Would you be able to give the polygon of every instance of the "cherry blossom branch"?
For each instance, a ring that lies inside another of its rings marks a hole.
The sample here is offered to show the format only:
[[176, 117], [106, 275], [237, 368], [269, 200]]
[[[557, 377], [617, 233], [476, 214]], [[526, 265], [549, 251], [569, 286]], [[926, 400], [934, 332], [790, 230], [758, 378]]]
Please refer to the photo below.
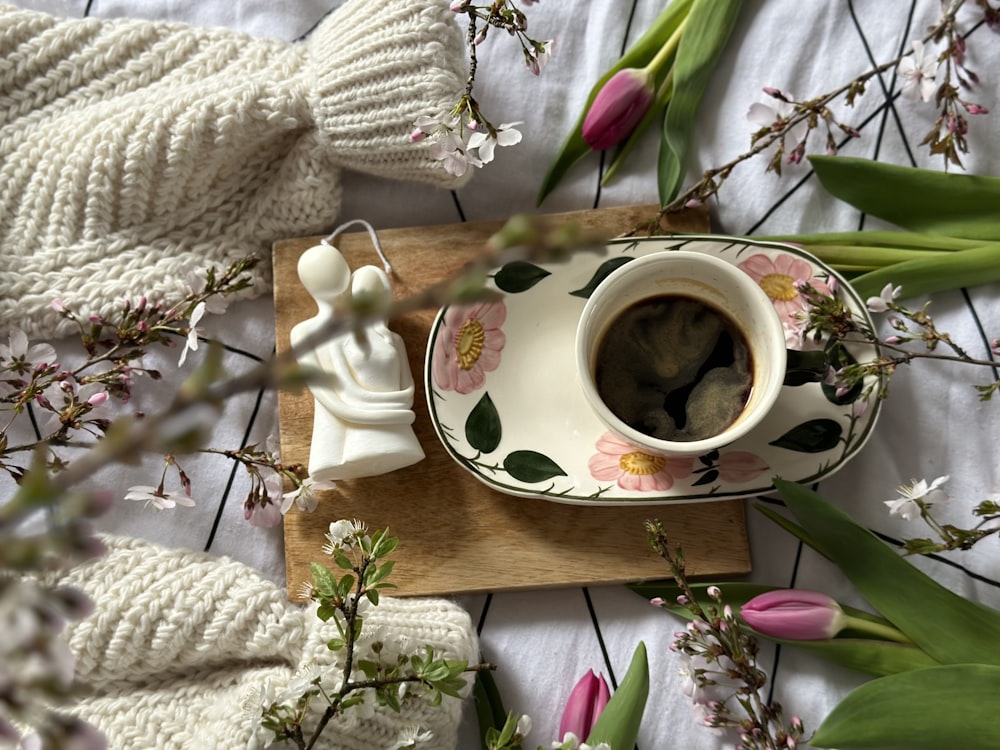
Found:
[[[754, 134], [751, 148], [718, 167], [706, 170], [701, 179], [660, 210], [661, 216], [677, 212], [694, 205], [699, 205], [716, 195], [735, 167], [775, 146], [777, 148], [766, 169], [780, 174], [781, 162], [786, 158], [784, 140], [799, 126], [806, 126], [806, 132], [787, 156], [789, 163], [799, 163], [804, 156], [809, 133], [822, 121], [827, 123], [826, 151], [835, 153], [837, 148], [829, 129], [832, 125], [853, 138], [860, 134], [856, 129], [835, 119], [827, 106], [841, 96], [846, 96], [846, 104], [852, 107], [856, 97], [864, 92], [866, 84], [874, 77], [899, 66], [905, 60], [919, 53], [914, 49], [875, 67], [830, 92], [808, 100], [794, 101], [781, 91], [768, 87], [763, 90], [770, 96], [794, 107], [794, 111], [786, 117], [780, 117]], [[967, 152], [967, 144], [964, 139], [967, 123], [959, 108], [969, 114], [987, 114], [986, 108], [961, 98], [958, 88], [951, 83], [956, 76], [960, 86], [967, 88], [980, 80], [963, 66], [965, 43], [957, 28], [956, 15], [966, 0], [954, 0], [946, 6], [941, 18], [922, 38], [921, 42], [947, 40], [947, 46], [940, 56], [946, 66], [946, 80], [937, 90], [936, 101], [944, 109], [934, 128], [923, 141], [935, 153], [944, 154], [947, 163], [961, 165], [957, 152]], [[991, 13], [997, 15], [986, 0], [976, 0], [988, 19]], [[922, 73], [915, 68], [913, 83], [919, 84]]]

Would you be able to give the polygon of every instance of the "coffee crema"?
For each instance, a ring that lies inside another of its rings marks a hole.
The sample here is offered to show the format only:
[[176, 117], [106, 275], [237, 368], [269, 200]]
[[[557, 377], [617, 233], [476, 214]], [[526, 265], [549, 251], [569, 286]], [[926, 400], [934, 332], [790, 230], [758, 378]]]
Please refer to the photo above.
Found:
[[623, 311], [607, 326], [597, 347], [594, 362], [594, 379], [599, 395], [610, 410], [628, 426], [651, 437], [668, 441], [687, 442], [709, 438], [724, 432], [740, 415], [748, 402], [753, 385], [752, 355], [746, 339], [736, 322], [725, 312], [706, 302], [684, 295], [661, 295], [640, 300]]

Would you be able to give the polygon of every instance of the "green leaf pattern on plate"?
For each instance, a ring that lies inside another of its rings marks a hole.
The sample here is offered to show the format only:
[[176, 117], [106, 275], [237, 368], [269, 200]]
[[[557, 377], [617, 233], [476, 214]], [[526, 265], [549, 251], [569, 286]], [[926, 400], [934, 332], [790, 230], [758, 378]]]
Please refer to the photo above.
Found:
[[790, 450], [808, 453], [816, 453], [828, 451], [836, 447], [841, 438], [843, 430], [840, 423], [829, 419], [813, 419], [798, 425], [769, 444]]
[[470, 446], [483, 453], [490, 453], [496, 449], [502, 437], [502, 428], [497, 410], [487, 391], [471, 411], [465, 423], [465, 436]]
[[529, 290], [552, 273], [528, 261], [513, 261], [504, 265], [496, 274], [493, 279], [495, 284], [500, 291], [513, 294]]
[[566, 476], [566, 472], [548, 457], [535, 451], [527, 450], [519, 450], [511, 452], [504, 460], [503, 465], [505, 470], [514, 478], [527, 483], [536, 483], [559, 476]]
[[570, 292], [571, 295], [586, 299], [590, 297], [596, 287], [615, 270], [635, 258], [631, 256], [620, 256], [608, 260], [602, 263], [588, 282], [584, 287]]

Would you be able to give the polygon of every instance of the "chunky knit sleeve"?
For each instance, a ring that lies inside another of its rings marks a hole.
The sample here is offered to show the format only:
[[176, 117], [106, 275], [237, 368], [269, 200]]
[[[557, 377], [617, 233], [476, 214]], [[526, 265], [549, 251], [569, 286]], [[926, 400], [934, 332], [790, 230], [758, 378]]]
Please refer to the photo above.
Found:
[[[326, 643], [338, 634], [333, 623], [323, 623], [310, 610], [288, 602], [283, 592], [248, 566], [223, 557], [163, 547], [134, 539], [107, 537], [109, 553], [49, 583], [79, 588], [94, 601], [94, 611], [82, 621], [69, 623], [65, 634], [76, 661], [79, 697], [64, 709], [95, 725], [107, 736], [111, 750], [154, 748], [161, 750], [257, 750], [265, 747], [268, 734], [260, 729], [260, 696], [268, 684], [277, 692], [306, 670], [325, 670], [342, 664], [340, 653], [328, 650]], [[446, 599], [383, 599], [365, 615], [359, 655], [376, 639], [383, 643], [383, 655], [418, 652], [426, 643], [444, 658], [477, 661], [477, 641], [467, 613]], [[446, 749], [454, 748], [462, 703], [449, 697], [436, 709], [413, 697], [403, 701], [402, 712], [351, 710], [328, 729], [321, 747], [348, 750], [391, 747], [405, 729], [416, 726], [433, 733], [433, 740], [422, 747]]]
[[[117, 299], [146, 295], [167, 302], [186, 293], [185, 273], [223, 267], [250, 253], [266, 254], [275, 239], [324, 232], [333, 225], [340, 203], [340, 169], [345, 168], [445, 187], [458, 184], [428, 153], [427, 145], [408, 141], [414, 118], [422, 114], [442, 115], [462, 90], [464, 58], [460, 30], [441, 0], [352, 0], [327, 17], [306, 41], [294, 43], [253, 37], [227, 30], [127, 19], [62, 19], [0, 5], [0, 268], [0, 327], [16, 325], [35, 337], [68, 332], [49, 304], [56, 298], [85, 313], [110, 313]], [[249, 295], [268, 290], [267, 263], [262, 263]]]

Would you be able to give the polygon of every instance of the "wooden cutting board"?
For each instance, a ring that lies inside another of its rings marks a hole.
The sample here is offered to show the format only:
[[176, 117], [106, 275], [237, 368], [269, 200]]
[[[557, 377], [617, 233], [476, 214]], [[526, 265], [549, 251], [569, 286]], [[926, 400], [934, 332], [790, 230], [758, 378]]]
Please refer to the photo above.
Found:
[[[736, 500], [654, 506], [598, 507], [561, 504], [540, 499], [509, 496], [486, 486], [450, 459], [430, 423], [423, 385], [424, 358], [429, 331], [438, 310], [429, 309], [391, 321], [389, 326], [403, 337], [416, 384], [414, 429], [427, 457], [416, 465], [381, 476], [340, 482], [336, 490], [322, 493], [319, 508], [311, 514], [292, 509], [284, 521], [287, 586], [291, 597], [310, 576], [310, 562], [328, 560], [321, 550], [329, 523], [342, 518], [363, 520], [370, 529], [389, 528], [400, 540], [392, 579], [399, 595], [435, 595], [634, 582], [669, 577], [669, 570], [648, 546], [642, 523], [652, 517], [662, 520], [673, 542], [683, 547], [690, 576], [725, 577], [749, 573], [750, 563], [743, 502]], [[408, 296], [459, 270], [503, 222], [478, 222], [379, 231], [379, 238], [398, 278], [394, 279], [396, 298]], [[291, 326], [315, 314], [315, 304], [299, 283], [296, 267], [299, 256], [321, 238], [315, 237], [277, 241], [273, 249], [277, 349], [288, 350]], [[280, 391], [278, 399], [283, 462], [308, 464], [313, 415], [313, 397], [305, 390], [297, 393]], [[616, 235], [655, 215], [655, 206], [590, 210], [554, 216], [553, 221], [569, 220]], [[379, 262], [367, 233], [342, 234], [335, 243], [353, 268]], [[684, 231], [708, 231], [704, 213], [671, 222], [671, 228]]]

